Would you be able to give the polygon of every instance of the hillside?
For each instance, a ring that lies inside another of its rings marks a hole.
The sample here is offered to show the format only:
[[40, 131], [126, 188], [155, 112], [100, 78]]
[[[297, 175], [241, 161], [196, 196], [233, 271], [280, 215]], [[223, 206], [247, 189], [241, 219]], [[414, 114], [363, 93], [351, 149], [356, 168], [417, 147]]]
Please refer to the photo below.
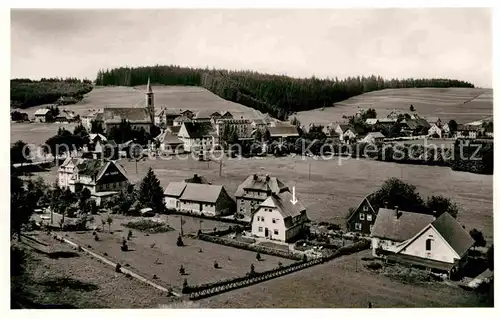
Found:
[[493, 89], [466, 88], [402, 88], [398, 89], [388, 89], [366, 93], [337, 103], [332, 107], [301, 112], [295, 115], [304, 126], [313, 123], [328, 124], [334, 122], [347, 121], [341, 117], [355, 114], [358, 107], [363, 109], [372, 108], [376, 110], [379, 117], [384, 117], [394, 110], [409, 113], [410, 104], [414, 106], [417, 113], [422, 116], [437, 116], [446, 121], [454, 119], [459, 123], [466, 123], [492, 116], [493, 112]]
[[[219, 97], [203, 88], [186, 86], [171, 86], [153, 85], [152, 88], [155, 95], [155, 108], [163, 107], [180, 109], [221, 111], [226, 110], [231, 112], [235, 118], [243, 117], [248, 118], [261, 118], [262, 114], [258, 111], [240, 104], [227, 101]], [[110, 86], [106, 87], [96, 87], [91, 91], [83, 96], [83, 100], [75, 104], [61, 107], [64, 109], [70, 109], [81, 115], [86, 113], [92, 109], [102, 108], [107, 105], [125, 106], [138, 107], [143, 105], [145, 101], [144, 96], [145, 86], [132, 87], [116, 86]], [[34, 143], [38, 144], [43, 143], [50, 137], [56, 134], [59, 127], [65, 127], [73, 130], [75, 124], [43, 123], [11, 123], [11, 141], [16, 141], [20, 139], [28, 143]], [[34, 112], [44, 105], [40, 106], [27, 108], [22, 110], [32, 117]]]

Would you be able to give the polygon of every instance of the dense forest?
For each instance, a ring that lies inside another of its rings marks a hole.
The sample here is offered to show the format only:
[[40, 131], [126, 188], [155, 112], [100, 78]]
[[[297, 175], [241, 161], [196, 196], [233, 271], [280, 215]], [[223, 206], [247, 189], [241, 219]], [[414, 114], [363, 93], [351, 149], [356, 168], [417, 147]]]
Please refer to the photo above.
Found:
[[35, 106], [43, 104], [54, 103], [61, 101], [61, 104], [68, 104], [67, 100], [75, 102], [82, 99], [83, 95], [91, 91], [93, 87], [91, 80], [81, 80], [74, 78], [58, 79], [60, 78], [43, 78], [38, 81], [27, 79], [12, 79], [10, 91], [11, 107], [28, 108], [26, 107]]
[[332, 79], [306, 78], [293, 78], [288, 76], [265, 74], [249, 71], [236, 71], [209, 69], [200, 69], [175, 66], [157, 66], [132, 68], [124, 67], [107, 70], [99, 70], [95, 81], [95, 85], [114, 85], [133, 86], [146, 84], [149, 76], [153, 83], [168, 85], [179, 85], [202, 86], [222, 98], [251, 107], [280, 119], [284, 119], [295, 112], [331, 106], [335, 103], [363, 93], [390, 88], [410, 88], [433, 87], [439, 88], [456, 87], [475, 87], [470, 83], [456, 80], [444, 79], [397, 79], [385, 80], [379, 76], [359, 77], [350, 77], [340, 80], [336, 78]]

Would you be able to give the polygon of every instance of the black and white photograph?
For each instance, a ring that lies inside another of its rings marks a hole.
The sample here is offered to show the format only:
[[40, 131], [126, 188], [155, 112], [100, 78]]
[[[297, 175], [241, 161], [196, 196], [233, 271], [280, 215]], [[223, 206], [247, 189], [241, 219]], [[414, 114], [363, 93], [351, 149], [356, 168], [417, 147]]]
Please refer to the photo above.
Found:
[[98, 9], [10, 8], [10, 84], [10, 141], [10, 201], [10, 309], [345, 308], [494, 308], [493, 125], [493, 7], [439, 7], [219, 8]]

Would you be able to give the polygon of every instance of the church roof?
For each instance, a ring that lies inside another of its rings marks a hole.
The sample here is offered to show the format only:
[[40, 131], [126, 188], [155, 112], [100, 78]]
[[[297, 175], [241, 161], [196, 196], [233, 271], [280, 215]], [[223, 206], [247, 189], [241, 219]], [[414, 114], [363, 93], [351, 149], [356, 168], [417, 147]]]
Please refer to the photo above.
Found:
[[106, 106], [103, 113], [104, 119], [107, 123], [118, 123], [122, 121], [122, 120], [126, 120], [132, 123], [135, 122], [146, 123], [150, 123], [151, 119], [149, 113], [149, 112], [146, 108], [138, 107], [114, 107]]

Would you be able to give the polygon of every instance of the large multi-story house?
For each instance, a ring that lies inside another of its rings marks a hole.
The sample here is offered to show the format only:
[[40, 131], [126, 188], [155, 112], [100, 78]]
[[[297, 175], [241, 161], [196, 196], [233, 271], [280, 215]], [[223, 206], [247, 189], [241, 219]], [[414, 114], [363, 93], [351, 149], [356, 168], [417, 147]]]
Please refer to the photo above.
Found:
[[98, 207], [102, 200], [115, 194], [128, 184], [129, 181], [125, 171], [121, 165], [114, 161], [108, 161], [92, 159], [74, 158], [68, 157], [63, 164], [59, 167], [58, 174], [58, 183], [61, 188], [66, 188], [73, 192], [77, 192], [85, 188], [90, 191], [91, 195], [96, 201]]
[[272, 177], [268, 175], [262, 175], [254, 174], [247, 177], [247, 179], [241, 184], [239, 186], [235, 194], [237, 205], [237, 212], [246, 218], [251, 219], [253, 213], [258, 207], [258, 206], [274, 193], [279, 194], [290, 189], [278, 179], [276, 177]]
[[371, 234], [372, 238], [372, 251], [374, 256], [383, 256], [389, 260], [406, 264], [415, 265], [429, 269], [444, 272], [450, 275], [457, 274], [463, 267], [467, 261], [469, 251], [475, 242], [468, 233], [452, 216], [445, 212], [436, 218], [432, 215], [410, 212], [404, 212], [397, 209], [390, 209], [380, 208]]
[[209, 122], [184, 122], [181, 127], [177, 135], [177, 136], [184, 144], [184, 150], [188, 152], [207, 150], [211, 149], [216, 141], [216, 133], [213, 128], [212, 124]]
[[273, 193], [259, 205], [253, 214], [251, 222], [252, 228], [251, 232], [253, 236], [274, 240], [286, 242], [290, 242], [304, 231], [307, 227], [308, 218], [306, 213], [306, 209], [299, 201], [292, 205], [292, 193], [285, 191], [278, 194]]
[[223, 136], [225, 131], [228, 129], [233, 130], [238, 134], [238, 138], [246, 138], [250, 137], [251, 131], [251, 124], [250, 120], [246, 119], [221, 119], [223, 118], [215, 120], [215, 126], [216, 132], [218, 136]]

